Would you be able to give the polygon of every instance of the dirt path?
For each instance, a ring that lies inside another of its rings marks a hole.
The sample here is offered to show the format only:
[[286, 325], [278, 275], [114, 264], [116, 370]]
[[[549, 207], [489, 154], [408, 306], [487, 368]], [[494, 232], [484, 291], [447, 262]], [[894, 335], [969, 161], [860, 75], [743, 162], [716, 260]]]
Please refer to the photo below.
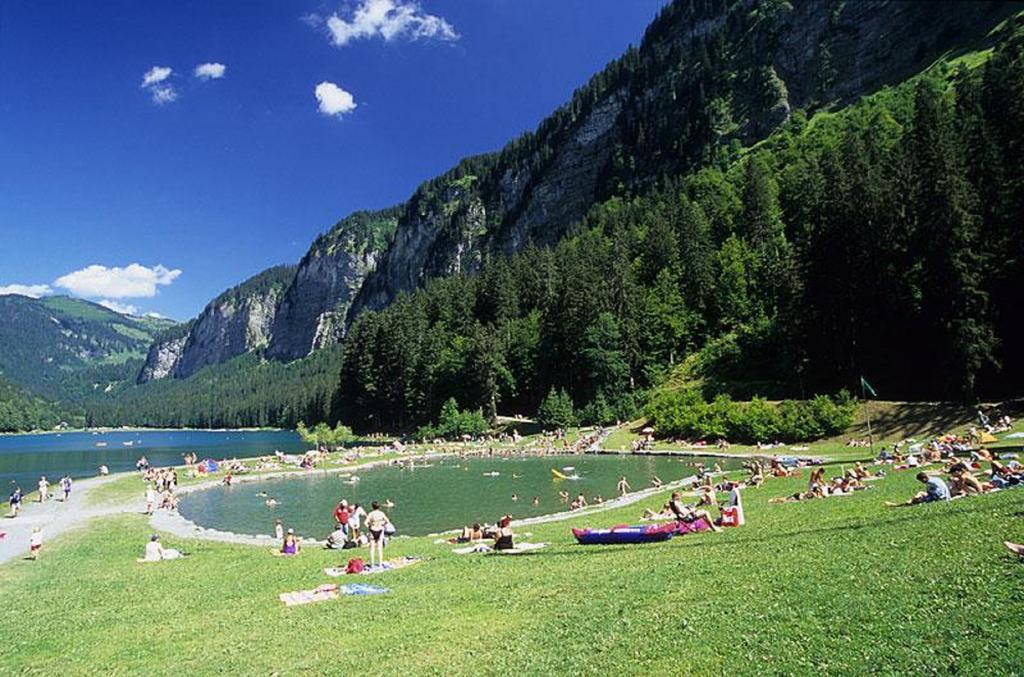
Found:
[[0, 522], [0, 533], [6, 534], [0, 541], [0, 565], [19, 556], [24, 557], [28, 555], [30, 535], [36, 526], [42, 529], [44, 554], [46, 549], [46, 544], [67, 531], [82, 526], [93, 517], [133, 512], [143, 512], [144, 504], [142, 497], [135, 501], [112, 505], [91, 505], [88, 499], [90, 493], [98, 487], [117, 479], [120, 475], [106, 476], [75, 481], [71, 496], [67, 502], [54, 497], [44, 503], [34, 502], [23, 502], [21, 513], [15, 518], [10, 518], [7, 510]]

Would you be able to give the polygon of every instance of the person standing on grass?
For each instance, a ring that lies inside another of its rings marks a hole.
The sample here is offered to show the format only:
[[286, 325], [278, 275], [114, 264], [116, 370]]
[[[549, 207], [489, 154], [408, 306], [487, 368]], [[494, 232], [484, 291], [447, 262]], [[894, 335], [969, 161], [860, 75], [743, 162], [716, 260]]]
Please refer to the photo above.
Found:
[[60, 485], [64, 495], [64, 502], [68, 502], [72, 489], [72, 480], [69, 475], [65, 474], [60, 481]]
[[30, 557], [34, 560], [38, 559], [38, 556], [42, 546], [42, 533], [40, 527], [34, 527], [34, 528], [30, 537]]
[[49, 496], [49, 482], [45, 476], [41, 476], [38, 483], [39, 501], [41, 503], [45, 502]]
[[367, 517], [367, 513], [359, 503], [355, 503], [350, 512], [348, 521], [349, 533], [351, 540], [358, 541], [362, 522]]
[[153, 485], [147, 485], [145, 496], [146, 504], [146, 514], [151, 515], [153, 514], [158, 497], [155, 489]]
[[275, 521], [275, 539], [283, 543], [285, 533], [282, 521], [279, 519]]
[[385, 513], [381, 510], [378, 502], [374, 501], [371, 505], [371, 511], [366, 518], [366, 525], [369, 532], [370, 566], [374, 565], [374, 556], [375, 552], [377, 556], [377, 563], [381, 564], [383, 560], [383, 552], [385, 533], [386, 528], [390, 521]]

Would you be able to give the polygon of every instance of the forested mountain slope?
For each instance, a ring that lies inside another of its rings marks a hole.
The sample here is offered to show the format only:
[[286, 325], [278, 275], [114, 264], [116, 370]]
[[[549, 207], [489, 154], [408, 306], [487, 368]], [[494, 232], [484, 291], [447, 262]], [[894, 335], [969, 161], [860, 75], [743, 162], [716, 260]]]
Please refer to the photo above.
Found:
[[[565, 389], [588, 421], [633, 415], [649, 390], [667, 383], [738, 395], [797, 396], [839, 389], [865, 373], [891, 397], [946, 398], [1012, 391], [1024, 370], [1010, 346], [1020, 329], [1013, 296], [1022, 286], [1020, 239], [1013, 231], [1021, 216], [1020, 135], [1024, 125], [1019, 3], [676, 0], [649, 26], [641, 46], [612, 63], [536, 129], [497, 153], [467, 159], [445, 175], [424, 183], [407, 203], [383, 212], [352, 215], [315, 243], [283, 294], [264, 354], [288, 360], [342, 339], [342, 316], [351, 326], [342, 346], [341, 379], [328, 414], [363, 428], [414, 425], [434, 418], [442, 402], [453, 394], [463, 406], [531, 412], [551, 389]], [[146, 386], [137, 392], [156, 411], [161, 390]], [[130, 393], [124, 394], [118, 409], [129, 416]]]
[[0, 375], [31, 392], [49, 399], [75, 403], [95, 391], [134, 379], [149, 346], [157, 335], [174, 325], [173, 321], [159, 318], [126, 316], [90, 302], [64, 296], [55, 296], [36, 299], [17, 295], [0, 296]]

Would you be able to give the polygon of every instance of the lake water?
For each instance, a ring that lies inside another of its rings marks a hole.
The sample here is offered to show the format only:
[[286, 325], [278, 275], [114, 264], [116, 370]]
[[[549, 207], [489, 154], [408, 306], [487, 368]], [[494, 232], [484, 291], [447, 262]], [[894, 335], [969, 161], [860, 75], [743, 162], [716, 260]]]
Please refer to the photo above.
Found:
[[[455, 459], [432, 460], [429, 466], [411, 470], [389, 465], [356, 472], [361, 480], [355, 483], [343, 475], [317, 473], [224, 486], [185, 495], [179, 504], [180, 514], [202, 526], [248, 534], [270, 534], [277, 518], [301, 536], [323, 538], [333, 529], [333, 509], [342, 498], [361, 503], [368, 512], [370, 501], [391, 499], [395, 507], [385, 509], [401, 534], [423, 535], [481, 521], [493, 523], [501, 514], [512, 513], [517, 519], [567, 510], [558, 493], [566, 490], [572, 498], [582, 491], [589, 502], [596, 496], [615, 497], [618, 478], [624, 474], [634, 490], [648, 487], [653, 475], [668, 483], [694, 474], [698, 460], [711, 466], [717, 461], [726, 469], [739, 467], [739, 461], [727, 459], [651, 456], [588, 455], [580, 456]], [[580, 479], [556, 479], [550, 470], [554, 468], [567, 475], [578, 475]], [[278, 506], [267, 507], [267, 496], [278, 499]], [[540, 505], [533, 506], [532, 498], [536, 496]]]
[[195, 451], [201, 459], [208, 456], [215, 458], [252, 456], [271, 453], [275, 450], [294, 452], [303, 450], [305, 446], [296, 433], [289, 431], [112, 431], [101, 433], [79, 432], [0, 436], [0, 490], [5, 498], [12, 482], [18, 482], [25, 491], [34, 490], [40, 476], [45, 474], [52, 484], [67, 472], [73, 477], [89, 477], [97, 475], [99, 465], [107, 465], [112, 473], [134, 469], [139, 456], [145, 455], [153, 466], [181, 465], [183, 453]]

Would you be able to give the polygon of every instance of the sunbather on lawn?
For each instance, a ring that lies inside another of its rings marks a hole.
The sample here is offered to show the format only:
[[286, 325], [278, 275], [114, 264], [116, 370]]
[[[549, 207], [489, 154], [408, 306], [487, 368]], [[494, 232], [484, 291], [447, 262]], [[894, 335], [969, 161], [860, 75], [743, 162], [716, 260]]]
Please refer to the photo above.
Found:
[[705, 510], [697, 510], [682, 503], [680, 492], [673, 492], [669, 505], [670, 510], [678, 521], [687, 524], [691, 524], [699, 519], [704, 519], [714, 532], [721, 531], [721, 528], [715, 525], [714, 521], [709, 512]]
[[929, 476], [927, 473], [921, 472], [916, 476], [919, 481], [926, 485], [926, 490], [918, 493], [906, 502], [902, 503], [886, 502], [886, 505], [890, 507], [896, 507], [912, 505], [923, 503], [941, 501], [949, 501], [952, 497], [950, 490], [946, 483], [941, 478], [934, 476]]

